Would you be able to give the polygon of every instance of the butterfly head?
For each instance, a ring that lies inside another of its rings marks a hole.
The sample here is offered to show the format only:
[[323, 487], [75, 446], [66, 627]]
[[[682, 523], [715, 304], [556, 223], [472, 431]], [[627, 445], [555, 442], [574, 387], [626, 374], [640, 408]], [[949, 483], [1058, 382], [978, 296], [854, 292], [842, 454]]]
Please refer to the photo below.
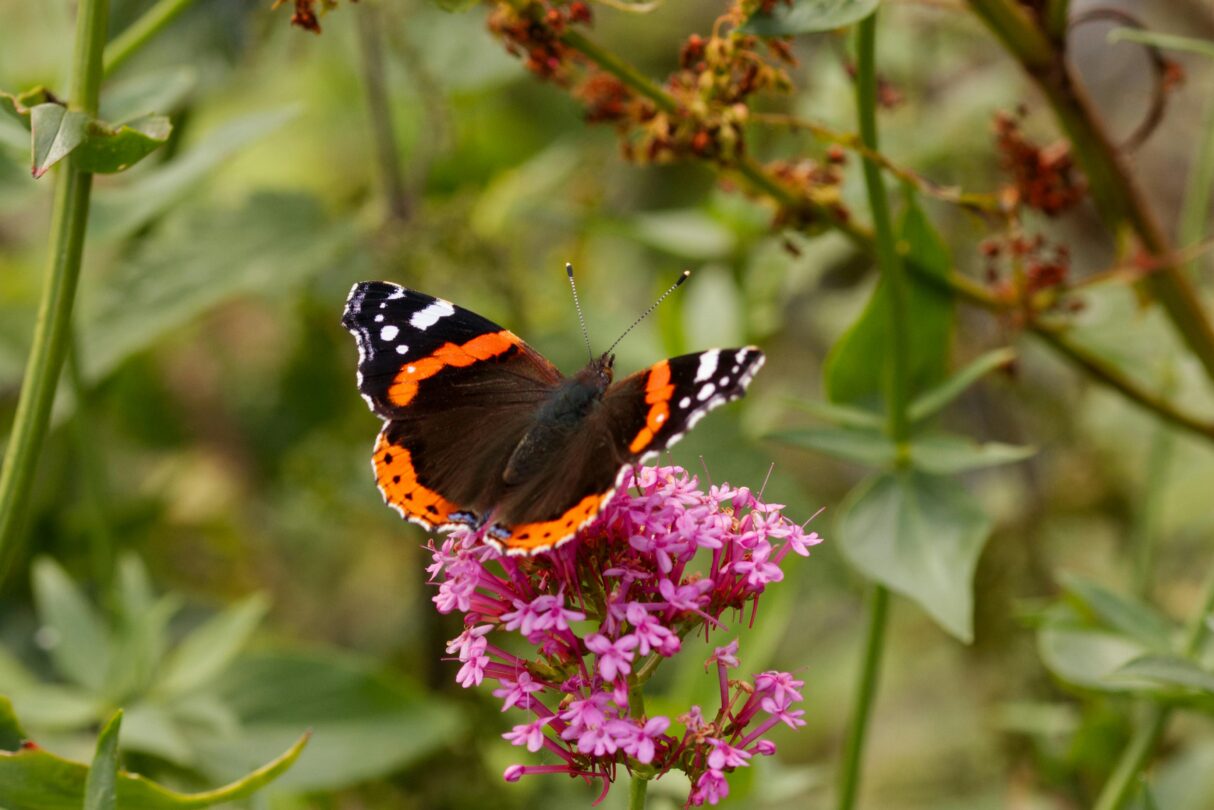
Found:
[[584, 384], [604, 392], [613, 380], [613, 369], [615, 358], [614, 353], [605, 353], [600, 356], [591, 360], [587, 365], [577, 376], [578, 380]]

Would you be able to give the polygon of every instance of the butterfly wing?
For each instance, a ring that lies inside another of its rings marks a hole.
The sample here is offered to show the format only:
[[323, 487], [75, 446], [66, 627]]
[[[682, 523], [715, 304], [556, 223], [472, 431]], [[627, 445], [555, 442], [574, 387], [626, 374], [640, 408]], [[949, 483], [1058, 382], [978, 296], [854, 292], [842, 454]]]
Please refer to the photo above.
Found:
[[560, 545], [589, 523], [613, 494], [624, 470], [672, 446], [711, 409], [741, 397], [764, 361], [764, 354], [754, 346], [735, 349], [716, 349], [664, 360], [609, 387], [600, 406], [589, 415], [586, 421], [526, 484], [511, 491], [494, 515], [500, 525], [494, 526], [486, 539], [509, 554], [534, 554]]
[[472, 522], [493, 504], [501, 472], [514, 447], [532, 423], [538, 406], [563, 379], [545, 358], [512, 333], [485, 318], [441, 299], [385, 282], [361, 282], [352, 288], [341, 323], [355, 336], [359, 351], [358, 387], [371, 410], [387, 423], [377, 439], [373, 460], [377, 482], [385, 500], [407, 518], [428, 528], [459, 522]]

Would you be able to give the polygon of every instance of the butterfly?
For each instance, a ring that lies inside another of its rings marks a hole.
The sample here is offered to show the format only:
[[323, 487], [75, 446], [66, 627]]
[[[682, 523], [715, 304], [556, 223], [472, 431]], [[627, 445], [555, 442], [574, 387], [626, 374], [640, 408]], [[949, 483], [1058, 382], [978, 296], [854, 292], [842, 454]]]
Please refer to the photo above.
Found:
[[439, 298], [381, 280], [355, 283], [346, 302], [342, 323], [355, 337], [359, 353], [357, 383], [364, 401], [385, 423], [376, 440], [372, 459], [375, 479], [386, 503], [407, 519], [433, 531], [462, 525], [484, 530], [484, 541], [508, 555], [530, 555], [553, 549], [570, 540], [600, 512], [629, 468], [672, 446], [711, 409], [742, 396], [765, 357], [757, 347], [710, 350], [667, 359], [613, 383], [614, 355], [608, 350], [570, 378], [513, 333], [483, 317]]

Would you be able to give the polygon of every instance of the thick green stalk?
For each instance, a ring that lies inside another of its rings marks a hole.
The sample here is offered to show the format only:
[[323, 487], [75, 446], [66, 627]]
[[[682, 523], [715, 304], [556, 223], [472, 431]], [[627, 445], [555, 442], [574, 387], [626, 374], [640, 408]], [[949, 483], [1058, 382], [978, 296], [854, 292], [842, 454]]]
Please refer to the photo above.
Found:
[[633, 772], [629, 787], [628, 810], [644, 810], [646, 803], [647, 790], [649, 779]]
[[[909, 437], [909, 341], [908, 282], [905, 269], [897, 251], [889, 205], [880, 165], [869, 157], [863, 157], [864, 178], [872, 216], [877, 258], [888, 301], [889, 366], [887, 370], [886, 399], [889, 434], [901, 447]], [[858, 688], [840, 776], [839, 810], [852, 810], [858, 797], [866, 733], [878, 683], [889, 605], [889, 593], [882, 584], [874, 583], [868, 606], [869, 620]], [[876, 116], [876, 34], [877, 16], [875, 12], [859, 23], [857, 34], [857, 62], [856, 97], [860, 138], [865, 147], [875, 153], [879, 150]]]
[[862, 761], [868, 722], [875, 696], [883, 649], [888, 614], [889, 592], [882, 586], [875, 583], [868, 602], [869, 622], [860, 675], [860, 685], [856, 693], [851, 726], [848, 733], [840, 777], [839, 810], [851, 810], [855, 805], [859, 789]]
[[[24, 518], [41, 446], [47, 429], [57, 383], [69, 341], [71, 315], [82, 256], [92, 180], [91, 174], [79, 170], [74, 154], [69, 154], [57, 172], [47, 270], [29, 358], [0, 477], [0, 583], [4, 580]], [[73, 108], [95, 116], [98, 108], [102, 53], [106, 37], [108, 0], [81, 0], [77, 11], [75, 52], [69, 99]]]
[[[909, 402], [909, 293], [906, 273], [897, 249], [889, 203], [879, 163], [867, 157], [863, 157], [863, 171], [876, 242], [876, 253], [882, 281], [886, 286], [888, 295], [888, 360], [886, 402], [890, 435], [895, 442], [904, 442], [909, 434], [908, 406]], [[877, 107], [875, 58], [876, 40], [876, 13], [859, 23], [857, 35], [857, 67], [856, 90], [860, 138], [866, 148], [876, 153], [879, 149], [876, 116]]]
[[[1018, 61], [1041, 90], [1072, 145], [1074, 153], [1087, 178], [1093, 200], [1112, 231], [1127, 226], [1134, 231], [1145, 252], [1156, 259], [1167, 260], [1173, 255], [1169, 240], [1156, 215], [1094, 111], [1087, 96], [1071, 74], [1065, 60], [1025, 6], [1013, 0], [967, 0], [973, 10]], [[1214, 331], [1193, 286], [1178, 264], [1173, 262], [1146, 276], [1142, 283], [1163, 308], [1178, 332], [1209, 375], [1214, 380]]]
[[[1144, 722], [1136, 729], [1094, 806], [1094, 810], [1120, 810], [1131, 797], [1138, 782], [1138, 775], [1147, 764], [1165, 730], [1172, 711], [1171, 707], [1153, 704]], [[1207, 578], [1199, 611], [1192, 616], [1187, 627], [1183, 653], [1187, 657], [1194, 657], [1199, 651], [1206, 636], [1207, 619], [1214, 610], [1214, 567]]]
[[104, 50], [104, 74], [108, 75], [115, 71], [150, 40], [192, 4], [195, 0], [160, 0], [132, 24], [115, 37]]

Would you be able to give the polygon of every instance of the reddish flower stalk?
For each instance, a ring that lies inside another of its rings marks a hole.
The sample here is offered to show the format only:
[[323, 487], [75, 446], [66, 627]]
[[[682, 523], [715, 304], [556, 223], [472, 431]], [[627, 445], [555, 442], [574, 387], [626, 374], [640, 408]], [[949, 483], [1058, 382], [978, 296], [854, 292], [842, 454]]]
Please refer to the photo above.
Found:
[[[697, 705], [678, 718], [683, 732], [671, 734], [672, 719], [644, 714], [642, 687], [661, 660], [677, 655], [686, 636], [726, 629], [726, 618], [742, 621], [769, 584], [783, 579], [782, 562], [790, 551], [804, 557], [821, 538], [784, 518], [779, 504], [766, 504], [746, 488], [714, 486], [703, 492], [695, 477], [678, 467], [647, 467], [628, 473], [619, 493], [574, 541], [548, 554], [530, 558], [499, 557], [476, 531], [459, 527], [432, 550], [431, 578], [438, 588], [434, 601], [440, 613], [462, 612], [466, 629], [446, 649], [462, 663], [455, 679], [466, 689], [493, 680], [503, 708], [527, 712], [531, 717], [502, 736], [533, 753], [546, 749], [559, 763], [511, 766], [503, 775], [510, 782], [529, 774], [556, 773], [604, 780], [604, 796], [620, 766], [654, 779], [674, 768], [686, 772], [692, 783], [689, 805], [717, 804], [729, 791], [726, 775], [758, 755], [772, 755], [776, 746], [761, 737], [780, 722], [794, 728], [804, 725], [800, 689], [803, 683], [786, 672], [762, 672], [749, 681], [729, 679], [728, 670], [739, 667], [737, 639], [715, 650], [707, 665], [716, 669], [721, 705], [710, 721]], [[516, 633], [532, 648], [530, 653], [509, 653], [523, 647], [489, 640]]]

